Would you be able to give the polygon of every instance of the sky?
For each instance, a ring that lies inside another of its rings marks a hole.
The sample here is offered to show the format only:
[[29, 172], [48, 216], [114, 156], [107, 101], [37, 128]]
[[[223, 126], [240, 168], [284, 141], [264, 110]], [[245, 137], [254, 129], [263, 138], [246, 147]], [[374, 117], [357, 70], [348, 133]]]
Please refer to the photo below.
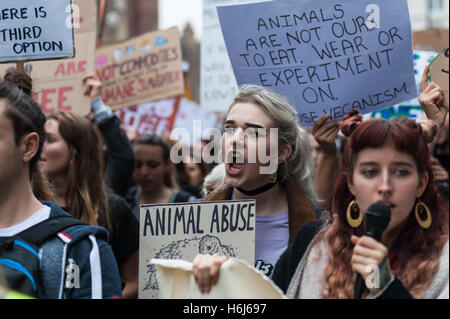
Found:
[[190, 22], [194, 30], [195, 37], [200, 40], [202, 32], [202, 4], [203, 0], [158, 0], [159, 20], [159, 29], [166, 29], [174, 26], [178, 26], [181, 33], [187, 23]]

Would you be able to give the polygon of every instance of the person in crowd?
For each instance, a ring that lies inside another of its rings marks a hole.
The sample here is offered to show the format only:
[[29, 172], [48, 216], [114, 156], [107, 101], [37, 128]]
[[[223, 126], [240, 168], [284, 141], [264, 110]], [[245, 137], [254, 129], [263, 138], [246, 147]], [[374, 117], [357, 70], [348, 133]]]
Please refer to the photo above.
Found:
[[[432, 140], [432, 134], [424, 134], [425, 130], [413, 120], [407, 119], [372, 119], [360, 124], [356, 122], [343, 131], [351, 135], [345, 146], [340, 172], [333, 192], [330, 213], [319, 220], [307, 224], [298, 231], [294, 241], [279, 259], [272, 280], [291, 298], [353, 298], [356, 274], [360, 274], [366, 283], [374, 264], [379, 270], [379, 280], [364, 291], [363, 298], [448, 298], [448, 260], [449, 256], [448, 235], [448, 202], [443, 201], [436, 189], [430, 163], [430, 154], [427, 144]], [[364, 235], [365, 227], [363, 216], [368, 207], [375, 202], [385, 203], [390, 209], [391, 219], [380, 241]], [[201, 291], [206, 292], [217, 282], [221, 265], [227, 258], [210, 256], [194, 260], [194, 276]], [[439, 128], [443, 127], [446, 111], [439, 107], [444, 92], [430, 97], [430, 90], [422, 90], [420, 100], [426, 114]]]
[[[410, 119], [372, 119], [359, 124], [353, 131], [345, 147], [340, 173], [333, 193], [330, 217], [326, 221], [309, 224], [299, 231], [293, 245], [281, 256], [273, 278], [275, 283], [291, 298], [353, 298], [356, 274], [361, 274], [365, 282], [369, 275], [369, 265], [377, 265], [381, 271], [378, 284], [366, 290], [362, 297], [373, 298], [440, 298], [448, 294], [448, 208], [436, 192], [426, 141], [418, 124]], [[391, 219], [383, 234], [381, 242], [364, 235], [363, 216], [369, 205], [376, 202], [381, 202], [390, 207]]]
[[330, 196], [334, 187], [337, 177], [339, 171], [340, 153], [336, 144], [337, 137], [340, 130], [347, 132], [351, 126], [362, 121], [362, 115], [356, 110], [351, 110], [341, 121], [335, 120], [327, 121], [331, 118], [329, 114], [324, 114], [317, 120], [312, 129], [311, 134], [312, 139], [311, 143], [315, 151], [313, 153], [315, 159], [316, 175], [316, 185], [317, 193], [321, 200], [316, 203], [320, 208], [330, 210]]
[[134, 152], [136, 161], [134, 175], [137, 184], [129, 189], [126, 197], [135, 215], [139, 219], [139, 211], [140, 205], [145, 204], [184, 202], [196, 201], [196, 198], [188, 193], [180, 190], [176, 182], [174, 166], [170, 158], [170, 144], [165, 138], [156, 134], [142, 135], [134, 142]]
[[[175, 179], [176, 183], [182, 191], [186, 192], [197, 198], [202, 198], [201, 189], [201, 185], [204, 177], [202, 169], [206, 171], [209, 168], [203, 168], [203, 163], [194, 163], [193, 156], [189, 148], [183, 145], [178, 145], [179, 141], [175, 140], [169, 140], [171, 147], [179, 147], [178, 156], [182, 157], [182, 160], [177, 163], [174, 163], [175, 175]], [[188, 156], [184, 154], [189, 153]]]
[[105, 176], [107, 184], [118, 196], [125, 197], [128, 190], [132, 183], [135, 159], [132, 147], [127, 135], [120, 125], [121, 125], [119, 118], [112, 112], [111, 108], [105, 105], [101, 97], [102, 83], [98, 78], [96, 74], [92, 73], [83, 77], [83, 81], [85, 89], [85, 95], [91, 97], [91, 105], [93, 121], [97, 126], [103, 137], [103, 140], [106, 147], [105, 154]]
[[448, 112], [446, 118], [443, 128], [438, 133], [436, 139], [436, 143], [433, 152], [433, 157], [438, 160], [443, 168], [447, 173], [447, 177], [448, 179], [449, 161], [449, 117]]
[[[55, 199], [53, 191], [50, 184], [40, 168], [38, 166], [32, 171], [33, 175], [31, 177], [33, 193], [38, 200], [45, 201], [54, 201]], [[26, 95], [32, 96], [32, 81], [30, 77], [25, 73], [16, 71], [16, 68], [9, 68], [6, 72], [4, 76], [4, 81], [13, 85], [18, 86]]]
[[211, 171], [205, 178], [203, 183], [202, 192], [203, 197], [205, 198], [212, 192], [216, 189], [221, 186], [224, 181], [225, 175], [225, 164], [223, 163], [219, 163], [221, 164], [216, 165]]
[[191, 152], [182, 162], [182, 167], [185, 171], [185, 176], [187, 176], [187, 180], [183, 183], [179, 183], [181, 189], [189, 192], [193, 195], [198, 198], [202, 198], [201, 189], [205, 177], [210, 171], [209, 166], [200, 159], [196, 161], [194, 160], [194, 156]]
[[435, 130], [436, 137], [429, 145], [430, 151], [433, 156], [432, 161], [432, 165], [434, 176], [439, 186], [439, 189], [444, 196], [448, 201], [448, 182], [449, 136], [449, 114], [437, 111], [441, 109], [441, 105], [443, 102], [443, 89], [434, 82], [428, 83], [428, 78], [429, 66], [426, 66], [423, 75], [421, 85], [421, 94], [418, 99], [425, 112], [425, 117], [435, 123], [435, 126], [430, 128]]
[[[224, 183], [207, 196], [206, 201], [252, 199], [256, 200], [255, 253], [255, 263], [266, 276], [270, 277], [278, 258], [293, 240], [298, 229], [304, 224], [316, 220], [321, 211], [313, 204], [317, 199], [314, 182], [314, 168], [308, 134], [298, 123], [296, 111], [283, 97], [262, 87], [252, 85], [243, 87], [239, 92], [228, 110], [224, 124], [224, 132], [222, 138], [222, 153], [226, 173]], [[209, 291], [210, 287], [208, 274], [212, 266], [214, 269], [224, 261], [225, 256], [198, 255], [194, 261], [194, 274], [201, 291]], [[273, 159], [273, 169], [259, 157], [255, 156], [260, 148]], [[277, 139], [269, 138], [275, 134], [279, 135]]]
[[[31, 95], [32, 83], [31, 79], [26, 73], [15, 71], [6, 71], [5, 80], [0, 81], [0, 237], [12, 237], [46, 220], [56, 218], [60, 216], [70, 216], [55, 203], [40, 201], [34, 196], [32, 185], [42, 152], [46, 135], [44, 127], [46, 120], [39, 104], [35, 102]], [[122, 297], [119, 270], [112, 251], [107, 242], [108, 233], [104, 228], [85, 225], [78, 225], [65, 229], [67, 236], [64, 241], [56, 234], [47, 239], [40, 247], [40, 275], [42, 283], [42, 289], [39, 293], [38, 298], [118, 298]], [[70, 287], [66, 286], [66, 260], [70, 260], [79, 267], [79, 285]], [[67, 251], [69, 241], [71, 248], [68, 252], [67, 259], [63, 260], [63, 256]]]
[[125, 286], [123, 292], [124, 298], [137, 298], [138, 276], [138, 256], [139, 234], [138, 223], [126, 201], [107, 189], [104, 179], [103, 160], [103, 144], [102, 137], [97, 127], [85, 117], [67, 112], [49, 114], [45, 127], [46, 138], [40, 162], [43, 170], [48, 177], [56, 195], [56, 203], [77, 218], [91, 225], [99, 225], [105, 227], [110, 233], [109, 241], [119, 266], [120, 274]]
[[210, 170], [209, 166], [204, 162], [200, 159], [198, 160], [194, 160], [194, 155], [189, 155], [185, 163], [187, 171], [190, 179], [189, 180], [189, 184], [192, 185], [196, 186], [200, 188], [202, 185], [205, 177], [209, 174]]

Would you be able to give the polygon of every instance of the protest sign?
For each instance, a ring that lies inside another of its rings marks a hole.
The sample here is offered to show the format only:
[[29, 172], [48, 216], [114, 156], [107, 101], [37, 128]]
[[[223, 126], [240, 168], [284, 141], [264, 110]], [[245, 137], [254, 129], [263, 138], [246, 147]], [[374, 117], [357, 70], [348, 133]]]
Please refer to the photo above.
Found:
[[447, 109], [449, 109], [449, 46], [447, 45], [440, 53], [430, 64], [430, 80], [441, 86], [444, 91], [444, 101], [442, 105]]
[[[371, 118], [380, 118], [389, 119], [393, 117], [397, 117], [401, 116], [416, 119], [421, 119], [424, 114], [422, 107], [419, 102], [417, 96], [416, 98], [410, 99], [386, 108], [369, 113], [363, 115], [364, 120]], [[438, 52], [431, 51], [413, 50], [413, 61], [414, 73], [417, 91], [420, 92], [421, 88], [421, 82], [423, 73], [425, 68], [436, 56]]]
[[152, 133], [164, 136], [170, 136], [170, 132], [172, 131], [175, 119], [178, 113], [180, 101], [183, 97], [179, 96], [173, 98], [165, 99], [153, 102], [145, 103], [130, 107], [118, 109], [114, 112], [121, 121], [121, 125], [129, 137], [138, 138], [139, 136]]
[[[212, 112], [208, 112], [203, 109], [196, 103], [181, 96], [142, 104], [131, 107], [118, 109], [115, 113], [122, 123], [122, 127], [127, 133], [127, 135], [136, 138], [143, 135], [152, 133], [169, 137], [174, 128], [185, 128], [189, 133], [185, 145], [190, 146], [201, 138], [202, 134], [205, 129], [218, 127], [221, 119], [218, 115]], [[202, 124], [200, 131], [194, 129], [194, 120], [200, 121]]]
[[217, 129], [221, 126], [222, 114], [218, 114], [217, 112], [210, 112], [206, 111], [197, 104], [187, 99], [182, 99], [180, 105], [179, 111], [175, 120], [173, 129], [177, 129], [180, 133], [180, 129], [185, 130], [185, 134], [183, 134], [182, 138], [178, 137], [176, 138], [188, 146], [192, 146], [204, 137], [204, 133], [206, 133], [211, 129]]
[[393, 1], [379, 0], [375, 2], [371, 0], [326, 1], [304, 0], [306, 1], [284, 0], [260, 3], [218, 7], [219, 18], [228, 53], [231, 61], [238, 85], [249, 84], [257, 84], [272, 90], [284, 96], [298, 110], [300, 125], [311, 126], [324, 113], [329, 113], [332, 119], [341, 119], [352, 107], [363, 113], [371, 112], [417, 96], [412, 64], [411, 28], [406, 0]]
[[148, 205], [141, 205], [140, 212], [139, 276], [139, 299], [158, 298], [158, 286], [155, 266], [151, 262], [152, 258], [167, 259], [177, 259], [192, 261], [197, 254], [217, 254], [240, 258], [252, 265], [254, 264], [255, 242], [255, 200], [249, 200], [236, 201], [204, 202]]
[[232, 102], [238, 90], [237, 84], [227, 52], [221, 30], [216, 8], [219, 5], [234, 5], [238, 4], [258, 2], [258, 0], [203, 0], [203, 34], [201, 46], [201, 64], [200, 103], [202, 108], [211, 111], [216, 111], [225, 112]]
[[22, 0], [2, 0], [0, 7], [0, 62], [49, 59], [60, 58], [70, 58], [75, 56], [71, 10], [71, 0], [61, 0], [57, 1], [41, 0], [28, 1]]
[[[33, 83], [33, 91], [35, 100], [41, 104], [43, 112], [47, 114], [59, 111], [68, 111], [82, 115], [88, 114], [90, 110], [90, 98], [84, 95], [84, 88], [82, 82], [83, 75], [94, 72], [94, 60], [96, 41], [96, 35], [97, 21], [96, 0], [74, 0], [72, 5], [73, 11], [73, 19], [75, 43], [77, 54], [75, 58], [63, 60], [57, 60], [45, 61], [43, 60], [30, 62], [25, 64], [25, 70], [32, 77]], [[9, 67], [15, 67], [15, 64], [0, 64], [0, 72], [2, 76]]]
[[105, 103], [115, 110], [122, 108], [184, 94], [184, 85], [182, 69], [182, 58], [179, 32], [177, 26], [166, 30], [150, 32], [119, 44], [102, 47], [96, 50], [96, 72], [99, 78], [104, 83], [102, 96]]

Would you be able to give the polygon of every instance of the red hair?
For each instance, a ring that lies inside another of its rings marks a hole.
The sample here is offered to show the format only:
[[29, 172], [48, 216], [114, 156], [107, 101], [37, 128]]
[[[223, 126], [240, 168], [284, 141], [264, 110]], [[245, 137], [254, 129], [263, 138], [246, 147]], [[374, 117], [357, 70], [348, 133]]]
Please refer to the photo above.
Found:
[[429, 181], [421, 199], [430, 209], [432, 217], [432, 225], [427, 229], [421, 228], [417, 223], [413, 212], [411, 212], [400, 237], [405, 242], [399, 251], [395, 261], [396, 267], [394, 273], [402, 282], [414, 297], [421, 298], [430, 284], [434, 274], [438, 271], [442, 249], [448, 239], [448, 205], [441, 199], [434, 180], [429, 160], [430, 156], [428, 148], [419, 127], [414, 120], [403, 118], [397, 118], [393, 120], [373, 119], [363, 122], [354, 130], [345, 146], [341, 168], [332, 196], [332, 202], [330, 218], [331, 225], [318, 236], [318, 240], [325, 239], [329, 261], [325, 269], [325, 285], [323, 293], [325, 298], [352, 298], [356, 275], [351, 268], [351, 258], [353, 251], [353, 245], [350, 240], [351, 235], [361, 236], [364, 232], [364, 223], [359, 227], [355, 229], [348, 225], [346, 218], [346, 209], [353, 196], [348, 189], [347, 182], [351, 177], [358, 153], [366, 148], [381, 148], [387, 145], [391, 145], [398, 151], [411, 155], [415, 161], [419, 175], [428, 173]]

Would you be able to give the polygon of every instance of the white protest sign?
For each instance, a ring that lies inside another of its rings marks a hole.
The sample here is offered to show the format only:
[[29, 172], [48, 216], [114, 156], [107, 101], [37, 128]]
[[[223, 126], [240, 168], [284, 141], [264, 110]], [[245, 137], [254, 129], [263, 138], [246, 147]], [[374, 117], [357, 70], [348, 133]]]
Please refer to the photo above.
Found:
[[242, 201], [229, 201], [163, 204], [149, 205], [141, 205], [140, 212], [139, 276], [139, 299], [157, 298], [159, 292], [155, 265], [151, 263], [152, 258], [165, 259], [180, 259], [192, 262], [197, 254], [217, 254], [240, 258], [253, 266], [255, 255], [255, 200], [244, 200]]
[[238, 91], [238, 87], [226, 49], [217, 14], [216, 6], [225, 5], [232, 5], [256, 2], [261, 2], [257, 0], [203, 0], [203, 34], [201, 46], [201, 62], [200, 103], [202, 108], [209, 111], [213, 111], [226, 112]]
[[2, 0], [0, 4], [0, 62], [49, 59], [62, 58], [71, 58], [75, 56], [73, 29], [71, 7], [71, 0], [60, 0], [56, 1], [42, 0]]
[[[157, 267], [157, 273], [158, 283], [160, 287], [160, 298], [163, 299], [285, 299], [287, 298], [279, 288], [267, 277], [261, 272], [251, 265], [244, 261], [236, 258], [230, 258], [221, 266], [220, 275], [216, 284], [212, 287], [210, 292], [206, 294], [201, 293], [197, 284], [192, 274], [193, 267], [192, 263], [182, 260], [152, 259], [152, 261]], [[258, 313], [258, 308], [247, 308], [250, 313]]]
[[221, 117], [217, 114], [213, 112], [208, 112], [204, 109], [194, 102], [186, 99], [182, 99], [180, 104], [179, 111], [175, 120], [173, 128], [179, 130], [181, 129], [189, 133], [187, 140], [181, 140], [185, 145], [192, 146], [198, 141], [202, 139], [204, 133], [212, 129], [220, 127], [220, 123]]
[[[220, 125], [221, 117], [217, 114], [213, 112], [207, 112], [196, 103], [181, 96], [142, 104], [131, 107], [118, 109], [114, 112], [120, 120], [123, 128], [130, 136], [138, 137], [142, 135], [154, 133], [154, 134], [170, 136], [173, 129], [183, 130], [185, 139], [180, 141], [190, 146], [200, 139], [205, 130], [212, 128], [218, 128]], [[196, 126], [195, 123], [200, 123], [200, 126]]]

